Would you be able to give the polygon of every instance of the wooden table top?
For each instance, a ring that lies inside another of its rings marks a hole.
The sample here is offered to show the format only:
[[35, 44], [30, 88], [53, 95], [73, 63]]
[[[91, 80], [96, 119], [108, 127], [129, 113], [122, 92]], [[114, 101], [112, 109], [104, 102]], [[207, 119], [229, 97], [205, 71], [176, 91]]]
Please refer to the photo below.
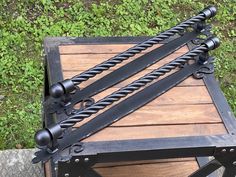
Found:
[[[106, 128], [82, 141], [99, 141], [136, 139], [155, 138], [172, 137], [189, 136], [225, 134], [227, 131], [223, 123], [220, 115], [202, 79], [196, 79], [191, 76], [178, 85], [146, 105]], [[181, 159], [155, 160], [149, 161], [129, 162], [106, 164], [99, 164], [95, 166], [96, 170], [105, 177], [164, 177], [184, 177], [189, 175], [199, 167], [195, 158], [185, 158]], [[59, 46], [61, 69], [64, 79], [69, 78], [82, 72], [102, 62], [131, 47], [136, 44], [124, 43], [114, 43], [108, 44], [65, 44]], [[124, 81], [94, 96], [95, 102], [100, 99], [157, 68], [183, 54], [190, 50], [185, 46], [153, 65]], [[84, 88], [96, 80], [142, 55], [146, 52], [150, 51], [160, 46], [161, 44], [153, 47], [142, 53], [137, 55], [109, 70], [102, 73], [91, 79], [82, 83], [79, 87]], [[102, 111], [88, 119], [76, 124], [75, 128], [80, 126], [102, 112]], [[170, 73], [176, 72], [176, 70]]]

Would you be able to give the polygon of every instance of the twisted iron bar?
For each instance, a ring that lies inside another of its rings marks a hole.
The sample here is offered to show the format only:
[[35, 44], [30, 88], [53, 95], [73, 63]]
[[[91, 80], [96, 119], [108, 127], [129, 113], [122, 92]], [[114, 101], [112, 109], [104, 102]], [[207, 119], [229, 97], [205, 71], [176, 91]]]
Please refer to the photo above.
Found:
[[113, 57], [106, 61], [99, 64], [88, 70], [83, 72], [80, 74], [73, 77], [72, 78], [73, 83], [77, 85], [84, 81], [85, 81], [104, 71], [109, 69], [109, 68], [113, 67], [118, 64], [143, 51], [151, 47], [156, 44], [157, 44], [166, 39], [176, 34], [177, 33], [179, 33], [188, 27], [189, 27], [197, 22], [199, 22], [205, 19], [204, 14], [199, 14], [199, 15], [188, 20], [175, 27], [172, 28], [162, 33], [157, 36], [146, 41], [138, 44], [123, 52]]
[[124, 97], [136, 91], [145, 86], [145, 85], [162, 76], [179, 66], [180, 66], [188, 61], [194, 57], [208, 50], [207, 46], [206, 45], [202, 45], [198, 47], [196, 47], [196, 48], [167, 64], [147, 74], [139, 79], [116, 91], [100, 100], [89, 107], [88, 107], [74, 115], [70, 116], [69, 118], [65, 120], [60, 123], [61, 128], [67, 128], [71, 127], [76, 123], [81, 121], [85, 118], [86, 118], [110, 105]]
[[[63, 81], [51, 87], [51, 91], [50, 92], [53, 97], [59, 97], [65, 93], [62, 92], [68, 92], [72, 91], [77, 88], [74, 86], [77, 85], [97, 75], [110, 68], [115, 66], [120, 63], [149, 48], [156, 44], [157, 44], [166, 39], [178, 33], [182, 33], [184, 31], [189, 27], [191, 27], [195, 24], [199, 22], [203, 21], [214, 16], [216, 14], [216, 10], [215, 7], [211, 6], [204, 9], [196, 16], [192, 17], [176, 26], [171, 28], [167, 31], [163, 32], [156, 36], [148, 40], [138, 44], [123, 52], [93, 67], [86, 71], [82, 72], [82, 73], [71, 78], [64, 86]], [[70, 83], [70, 86], [67, 85], [68, 82]]]

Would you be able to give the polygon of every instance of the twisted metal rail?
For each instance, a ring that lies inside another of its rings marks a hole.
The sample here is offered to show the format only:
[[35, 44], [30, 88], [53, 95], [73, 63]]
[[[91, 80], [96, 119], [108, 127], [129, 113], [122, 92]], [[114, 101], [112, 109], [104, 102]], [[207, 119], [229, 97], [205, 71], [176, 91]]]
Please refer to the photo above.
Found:
[[88, 70], [83, 72], [80, 74], [75, 76], [70, 79], [60, 82], [54, 85], [50, 88], [50, 92], [51, 96], [56, 97], [54, 98], [59, 97], [66, 93], [70, 93], [76, 89], [75, 85], [77, 85], [97, 75], [110, 68], [115, 66], [120, 63], [149, 48], [156, 44], [157, 44], [166, 39], [178, 33], [180, 33], [197, 23], [203, 21], [212, 17], [215, 16], [216, 12], [216, 8], [212, 6], [209, 6], [201, 11], [198, 15], [193, 17], [166, 31], [161, 33], [158, 35], [148, 40], [138, 44], [123, 52], [113, 57], [106, 61], [99, 64]]
[[169, 72], [177, 67], [182, 65], [194, 57], [211, 50], [215, 49], [219, 44], [219, 38], [214, 37], [207, 40], [199, 46], [195, 48], [187, 53], [177, 58], [171, 62], [166, 64], [159, 68], [149, 73], [137, 80], [118, 90], [100, 100], [93, 104], [89, 107], [85, 108], [81, 111], [69, 117], [65, 120], [60, 122], [60, 123], [39, 131], [35, 134], [35, 140], [38, 145], [43, 146], [47, 145], [54, 139], [59, 137], [62, 133], [64, 129], [71, 127], [78, 122], [82, 121], [85, 118], [87, 118], [108, 106], [134, 92], [138, 90], [147, 84]]

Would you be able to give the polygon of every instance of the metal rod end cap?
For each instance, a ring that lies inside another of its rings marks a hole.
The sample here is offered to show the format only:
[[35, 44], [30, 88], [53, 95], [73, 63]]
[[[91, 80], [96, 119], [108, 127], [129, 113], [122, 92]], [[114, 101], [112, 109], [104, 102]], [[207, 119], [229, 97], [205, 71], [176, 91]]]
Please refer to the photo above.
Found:
[[208, 50], [212, 50], [220, 46], [220, 41], [218, 37], [212, 37], [208, 39], [203, 43], [207, 46]]
[[217, 11], [216, 7], [214, 6], [209, 6], [207, 7], [200, 12], [203, 13], [205, 15], [206, 19], [208, 19], [215, 16]]

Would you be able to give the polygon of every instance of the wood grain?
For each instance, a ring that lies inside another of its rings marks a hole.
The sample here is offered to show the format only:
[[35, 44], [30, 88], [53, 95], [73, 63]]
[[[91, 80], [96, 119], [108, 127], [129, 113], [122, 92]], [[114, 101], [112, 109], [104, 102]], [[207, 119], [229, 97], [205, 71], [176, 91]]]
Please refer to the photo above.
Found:
[[[205, 86], [196, 86], [192, 87], [175, 87], [171, 89], [167, 92], [157, 98], [147, 105], [164, 105], [169, 104], [167, 105], [180, 104], [201, 104], [212, 103], [212, 100]], [[114, 87], [112, 88], [110, 88], [94, 96], [93, 98], [97, 101], [110, 94], [119, 89]]]
[[[61, 59], [62, 69], [64, 71], [68, 71], [74, 70], [72, 71], [79, 70], [86, 70], [91, 68], [100, 63], [101, 63], [114, 56], [114, 54], [98, 54], [94, 55], [86, 54], [80, 54], [76, 55], [61, 55]], [[176, 52], [164, 58], [158, 62], [154, 64], [147, 68], [152, 70], [158, 68], [163, 65], [182, 55], [182, 53], [178, 52]], [[118, 64], [110, 69], [111, 71], [116, 69], [136, 59], [142, 55], [140, 54], [138, 54], [133, 57], [132, 57], [127, 60], [122, 62], [123, 63]]]
[[53, 173], [51, 173], [52, 169], [50, 160], [45, 163], [44, 164], [45, 177], [52, 177], [52, 175], [51, 174]]
[[[118, 121], [112, 124], [111, 127], [129, 126], [156, 125], [171, 125], [176, 124], [174, 125], [183, 124], [189, 124], [212, 123], [221, 123], [222, 121], [213, 104], [200, 104], [198, 105], [172, 105], [150, 106], [145, 106], [139, 109]], [[76, 124], [74, 127], [79, 127], [95, 117], [95, 116], [90, 117], [92, 118], [85, 119], [85, 120], [81, 122]]]
[[121, 166], [136, 165], [147, 164], [160, 163], [177, 162], [181, 162], [194, 161], [197, 159], [193, 157], [188, 157], [190, 158], [179, 158], [163, 159], [148, 160], [132, 161], [128, 161], [116, 162], [102, 163], [98, 163], [93, 166], [94, 167], [96, 168], [107, 167]]
[[[109, 44], [99, 45], [93, 44], [90, 44], [86, 45], [65, 45], [59, 46], [59, 50], [60, 54], [85, 54], [89, 53], [89, 54], [110, 53], [119, 53], [124, 51], [135, 45], [136, 44]], [[152, 47], [144, 51], [144, 53], [148, 52], [156, 48], [161, 46], [163, 44], [157, 44]], [[180, 52], [184, 52], [188, 51], [188, 50], [187, 46], [183, 46], [185, 47], [182, 47]]]
[[186, 177], [190, 175], [193, 172], [198, 169], [198, 165], [196, 161], [188, 161], [186, 162], [179, 162], [159, 163], [149, 164], [135, 165], [121, 166], [105, 168], [96, 168], [96, 171], [102, 175], [104, 177]]
[[169, 125], [153, 126], [123, 127], [108, 127], [100, 131], [84, 140], [83, 139], [84, 142], [99, 141], [107, 141], [120, 140], [139, 139], [154, 138], [175, 137], [190, 136], [211, 135], [224, 134], [225, 132], [225, 128], [223, 124], [219, 123], [220, 124], [201, 124], [179, 125]]

